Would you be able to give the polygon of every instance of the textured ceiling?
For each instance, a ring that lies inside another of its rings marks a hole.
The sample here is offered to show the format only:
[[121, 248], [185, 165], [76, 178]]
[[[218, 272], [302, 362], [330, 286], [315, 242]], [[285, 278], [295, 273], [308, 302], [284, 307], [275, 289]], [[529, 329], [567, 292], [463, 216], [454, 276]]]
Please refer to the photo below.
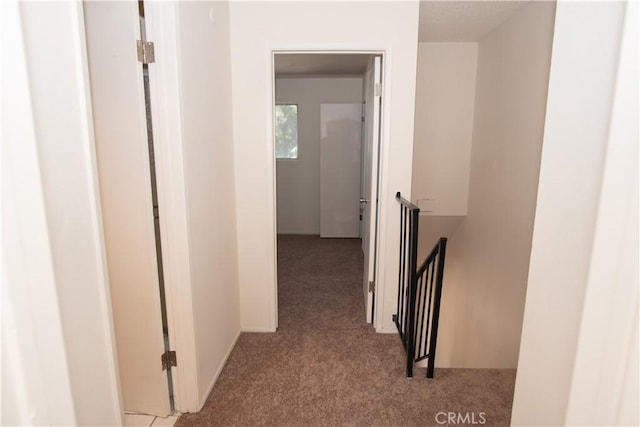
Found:
[[365, 73], [370, 55], [362, 54], [275, 54], [275, 75], [361, 75]]
[[467, 1], [435, 0], [420, 1], [419, 41], [444, 41], [459, 42], [478, 41], [495, 28], [504, 22], [528, 1], [489, 1], [485, 0]]

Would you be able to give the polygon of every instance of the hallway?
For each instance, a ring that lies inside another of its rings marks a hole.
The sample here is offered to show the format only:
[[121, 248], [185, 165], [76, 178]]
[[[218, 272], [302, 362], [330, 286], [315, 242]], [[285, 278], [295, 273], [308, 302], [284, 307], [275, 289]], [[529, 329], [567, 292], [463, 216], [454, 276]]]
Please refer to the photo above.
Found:
[[203, 409], [199, 413], [182, 415], [175, 426], [212, 426], [367, 425], [398, 426], [437, 425], [435, 416], [439, 412], [475, 413], [476, 423], [480, 413], [485, 412], [486, 425], [509, 425], [516, 370], [436, 369], [435, 379], [426, 381], [424, 369], [416, 369], [412, 381], [404, 377], [404, 352], [397, 334], [376, 334], [370, 324], [365, 323], [362, 290], [362, 253], [360, 239], [321, 239], [317, 236], [300, 236], [280, 235], [278, 241], [279, 330], [276, 334], [242, 333]]

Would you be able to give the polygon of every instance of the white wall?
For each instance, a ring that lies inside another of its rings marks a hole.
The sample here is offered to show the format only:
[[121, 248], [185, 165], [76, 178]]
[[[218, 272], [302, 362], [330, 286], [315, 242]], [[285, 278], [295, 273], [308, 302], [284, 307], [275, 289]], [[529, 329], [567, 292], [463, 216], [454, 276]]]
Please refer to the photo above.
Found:
[[469, 192], [468, 214], [448, 242], [439, 336], [437, 365], [444, 367], [485, 368], [515, 368], [517, 363], [531, 242], [542, 140], [555, 7], [553, 2], [534, 2], [520, 9], [507, 21], [479, 41]]
[[639, 222], [639, 122], [640, 54], [639, 19], [640, 5], [635, 2], [627, 4], [620, 53], [603, 176], [584, 303], [565, 423], [569, 425], [640, 425], [639, 336]]
[[[443, 43], [421, 42], [418, 46], [418, 58], [413, 159], [412, 201], [420, 203], [422, 211], [429, 210], [429, 215], [466, 215], [468, 197], [475, 96], [478, 43], [474, 42]], [[429, 206], [421, 203], [419, 199], [430, 199]]]
[[181, 118], [188, 219], [194, 326], [197, 358], [199, 402], [202, 406], [239, 334], [240, 327], [234, 172], [234, 159], [231, 96], [231, 69], [229, 35], [229, 3], [213, 2], [182, 2], [177, 5], [178, 21], [178, 52]]
[[452, 236], [466, 214], [469, 194], [469, 182], [476, 84], [478, 42], [419, 42], [418, 55], [412, 185], [412, 201], [421, 208], [418, 257], [423, 260], [441, 236]]
[[[10, 83], [26, 90], [20, 94], [12, 90], [6, 105], [3, 84], [3, 108], [19, 108], [9, 123], [16, 126], [15, 117], [22, 117], [22, 141], [9, 138], [11, 197], [13, 205], [9, 215], [18, 227], [10, 229], [13, 244], [6, 248], [23, 269], [20, 276], [13, 263], [8, 278], [25, 280], [9, 284], [10, 307], [3, 306], [3, 321], [10, 319], [10, 330], [3, 329], [3, 352], [9, 349], [8, 372], [3, 353], [3, 424], [41, 425], [116, 425], [122, 423], [101, 226], [98, 201], [82, 11], [80, 3], [28, 3], [20, 5], [26, 69], [22, 57], [8, 56], [14, 65], [4, 78], [16, 73]], [[3, 29], [16, 25], [16, 5], [9, 5], [9, 21], [3, 21]], [[3, 41], [10, 40], [19, 51], [23, 43], [15, 33], [8, 39], [3, 30]], [[38, 163], [26, 163], [28, 148], [37, 150]], [[38, 253], [37, 240], [48, 242], [50, 254]], [[30, 93], [32, 105], [32, 122], [28, 117], [28, 101], [20, 97]], [[34, 204], [40, 194], [45, 206]], [[38, 213], [46, 215], [46, 224], [38, 217]], [[42, 180], [34, 183], [24, 178], [30, 177]], [[15, 339], [16, 348], [4, 339]], [[23, 209], [30, 198], [29, 211]], [[36, 133], [28, 135], [31, 125]], [[9, 372], [12, 380], [4, 383]], [[3, 155], [5, 133], [3, 125]], [[10, 133], [11, 138], [21, 133]]]
[[[603, 3], [578, 2], [559, 2], [557, 9], [541, 167], [521, 344], [511, 423], [518, 425], [561, 425], [565, 423], [589, 273], [610, 123], [612, 101], [615, 85], [625, 4], [621, 2]], [[595, 365], [592, 372], [596, 381], [596, 370], [614, 368], [613, 366]], [[609, 287], [619, 282], [607, 278]]]
[[410, 194], [418, 13], [418, 2], [384, 3], [254, 2], [233, 2], [231, 6], [231, 35], [234, 129], [241, 313], [243, 330], [274, 331], [277, 324], [276, 311], [275, 230], [274, 169], [275, 165], [272, 142], [272, 125], [271, 49], [313, 48], [326, 49], [387, 49], [383, 103], [386, 114], [383, 124], [383, 153], [382, 174], [385, 181], [381, 193], [381, 243], [379, 279], [386, 291], [377, 298], [376, 328], [381, 331], [395, 332], [391, 317], [394, 306], [394, 288], [397, 278], [397, 254], [399, 211], [393, 198], [396, 191]]
[[278, 159], [276, 164], [277, 172], [277, 231], [281, 234], [320, 234], [320, 103], [362, 103], [362, 77], [350, 77], [348, 78], [276, 78], [275, 89], [276, 103], [298, 104], [298, 159]]

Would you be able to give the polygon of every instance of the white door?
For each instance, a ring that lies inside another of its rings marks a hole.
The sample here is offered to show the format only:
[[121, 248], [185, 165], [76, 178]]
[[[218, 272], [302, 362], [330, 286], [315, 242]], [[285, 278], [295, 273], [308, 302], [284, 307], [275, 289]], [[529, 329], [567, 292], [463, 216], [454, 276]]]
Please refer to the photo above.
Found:
[[96, 149], [112, 308], [115, 328], [121, 387], [125, 410], [165, 416], [170, 413], [167, 373], [162, 369], [161, 358], [164, 348], [156, 255], [149, 157], [147, 138], [142, 64], [137, 61], [136, 40], [140, 39], [140, 28], [137, 2], [85, 2], [84, 6]]
[[365, 95], [365, 134], [363, 148], [363, 181], [361, 198], [362, 207], [364, 266], [363, 282], [364, 298], [367, 322], [372, 322], [373, 316], [374, 291], [370, 291], [369, 282], [375, 282], [375, 267], [377, 232], [378, 181], [380, 134], [381, 93], [381, 57], [375, 57], [370, 60], [365, 77], [364, 89]]
[[321, 104], [321, 137], [320, 160], [320, 237], [337, 238], [360, 238], [360, 225], [359, 208], [361, 165], [361, 118], [362, 108], [361, 104]]

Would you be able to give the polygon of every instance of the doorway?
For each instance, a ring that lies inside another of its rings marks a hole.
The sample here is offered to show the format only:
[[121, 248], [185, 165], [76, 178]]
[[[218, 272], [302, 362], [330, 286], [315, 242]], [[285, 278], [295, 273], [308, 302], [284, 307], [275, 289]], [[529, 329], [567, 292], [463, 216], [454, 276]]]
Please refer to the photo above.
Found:
[[[291, 250], [279, 245], [291, 245], [309, 249], [309, 257], [313, 252], [311, 245], [321, 245], [314, 248], [322, 254], [323, 239], [357, 239], [357, 253], [361, 258], [357, 263], [360, 270], [362, 307], [357, 310], [369, 324], [373, 322], [375, 306], [375, 283], [378, 227], [378, 200], [380, 152], [380, 125], [382, 90], [382, 54], [375, 52], [284, 52], [273, 52], [273, 103], [275, 183], [276, 229], [276, 252], [281, 260], [275, 271], [281, 271], [283, 267], [281, 254]], [[300, 245], [302, 235], [319, 237]], [[278, 290], [281, 290], [280, 281], [284, 274], [277, 273]], [[320, 268], [333, 268], [330, 264]]]

